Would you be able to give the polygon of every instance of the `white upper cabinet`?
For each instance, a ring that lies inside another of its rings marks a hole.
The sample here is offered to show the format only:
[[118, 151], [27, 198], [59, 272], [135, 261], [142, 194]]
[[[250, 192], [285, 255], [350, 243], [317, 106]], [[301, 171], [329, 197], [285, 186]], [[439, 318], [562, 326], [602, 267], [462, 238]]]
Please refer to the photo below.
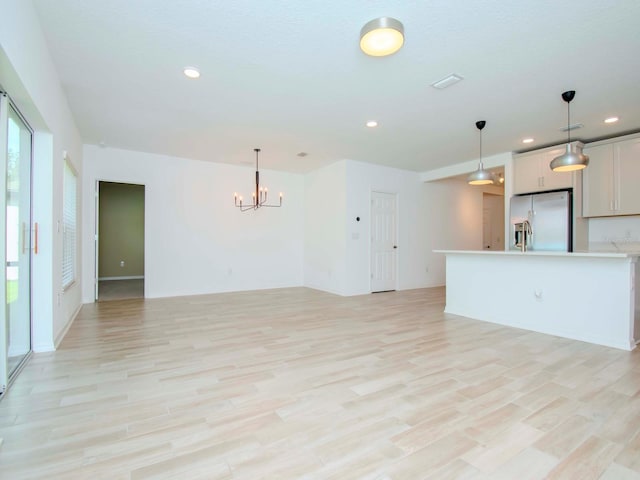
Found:
[[617, 156], [617, 169], [619, 173], [617, 188], [617, 215], [631, 215], [640, 214], [640, 137], [636, 139], [624, 141], [616, 144], [614, 148], [615, 152], [614, 161]]
[[583, 216], [587, 217], [629, 215], [635, 215], [640, 214], [640, 138], [632, 138], [615, 142], [598, 144], [585, 148], [585, 153], [590, 157], [589, 165], [583, 172]]
[[585, 148], [584, 153], [589, 156], [589, 164], [583, 172], [583, 217], [614, 215], [613, 189], [614, 185], [613, 165], [614, 151], [614, 145], [611, 143]]
[[553, 172], [549, 166], [552, 160], [565, 152], [565, 146], [554, 147], [521, 154], [514, 156], [513, 168], [514, 170], [514, 178], [513, 193], [516, 194], [545, 191], [567, 188], [572, 188], [574, 185], [574, 172]]

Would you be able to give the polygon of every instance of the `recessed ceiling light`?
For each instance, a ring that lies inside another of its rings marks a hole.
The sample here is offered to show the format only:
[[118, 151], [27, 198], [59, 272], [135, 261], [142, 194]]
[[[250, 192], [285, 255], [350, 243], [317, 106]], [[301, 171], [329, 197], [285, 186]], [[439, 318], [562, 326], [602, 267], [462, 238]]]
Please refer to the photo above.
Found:
[[604, 120], [604, 123], [610, 124], [612, 123], [616, 123], [619, 119], [618, 117], [614, 116], [613, 117], [609, 117]]
[[534, 138], [524, 138], [522, 141], [523, 144], [527, 144], [532, 143], [534, 142]]
[[371, 120], [373, 121], [368, 121], [366, 124], [367, 127], [372, 128], [377, 127], [379, 122]]
[[200, 77], [200, 70], [195, 67], [185, 67], [183, 71], [184, 75], [190, 78], [195, 79]]

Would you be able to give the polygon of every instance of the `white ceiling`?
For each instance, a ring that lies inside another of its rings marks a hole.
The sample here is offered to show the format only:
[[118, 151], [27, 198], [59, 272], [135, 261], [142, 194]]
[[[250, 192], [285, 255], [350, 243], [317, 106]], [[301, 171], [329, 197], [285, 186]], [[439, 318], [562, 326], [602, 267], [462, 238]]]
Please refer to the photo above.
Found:
[[[261, 167], [302, 173], [340, 159], [351, 159], [423, 171], [479, 157], [476, 120], [488, 120], [483, 135], [483, 156], [564, 142], [567, 110], [560, 93], [573, 88], [577, 93], [572, 105], [572, 122], [585, 124], [575, 135], [586, 140], [640, 129], [640, 1], [636, 0], [384, 0], [171, 0], [34, 0], [52, 55], [84, 141], [88, 143], [218, 162], [253, 164], [253, 147], [262, 147]], [[405, 45], [396, 55], [382, 58], [367, 57], [358, 49], [359, 31], [365, 22], [381, 16], [397, 17], [405, 26]], [[465, 80], [445, 90], [435, 90], [430, 84], [455, 71]], [[196, 65], [203, 74], [199, 80], [186, 79], [181, 70], [188, 65]], [[602, 120], [613, 113], [621, 118], [617, 124], [605, 125]], [[371, 118], [380, 122], [375, 130], [364, 126]], [[537, 140], [527, 147], [520, 142], [527, 135]]]

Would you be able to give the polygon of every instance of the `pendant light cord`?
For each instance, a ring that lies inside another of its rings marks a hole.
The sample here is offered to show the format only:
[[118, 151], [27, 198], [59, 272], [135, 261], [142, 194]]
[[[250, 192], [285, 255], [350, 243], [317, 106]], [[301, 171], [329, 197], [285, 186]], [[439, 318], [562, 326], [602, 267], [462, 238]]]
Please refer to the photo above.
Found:
[[481, 171], [483, 169], [482, 152], [482, 130], [480, 129], [479, 143], [480, 161], [480, 167]]
[[571, 133], [570, 116], [570, 102], [571, 101], [567, 102], [568, 108], [568, 118], [567, 122], [568, 136], [568, 144], [572, 143], [571, 142]]

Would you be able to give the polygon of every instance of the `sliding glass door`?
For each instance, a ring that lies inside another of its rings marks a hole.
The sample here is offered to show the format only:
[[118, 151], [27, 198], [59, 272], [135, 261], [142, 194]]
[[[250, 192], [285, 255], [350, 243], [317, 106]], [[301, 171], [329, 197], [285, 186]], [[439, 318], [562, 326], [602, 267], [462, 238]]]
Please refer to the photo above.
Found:
[[31, 183], [32, 131], [18, 112], [5, 96], [0, 106], [3, 110], [1, 117], [6, 134], [3, 139], [3, 149], [5, 181], [5, 229], [5, 323], [0, 326], [4, 331], [0, 338], [4, 337], [4, 348], [0, 348], [3, 356], [4, 371], [0, 375], [6, 376], [7, 384], [18, 371], [22, 363], [31, 351], [31, 258], [32, 246], [37, 249], [37, 229], [32, 229], [31, 208]]

